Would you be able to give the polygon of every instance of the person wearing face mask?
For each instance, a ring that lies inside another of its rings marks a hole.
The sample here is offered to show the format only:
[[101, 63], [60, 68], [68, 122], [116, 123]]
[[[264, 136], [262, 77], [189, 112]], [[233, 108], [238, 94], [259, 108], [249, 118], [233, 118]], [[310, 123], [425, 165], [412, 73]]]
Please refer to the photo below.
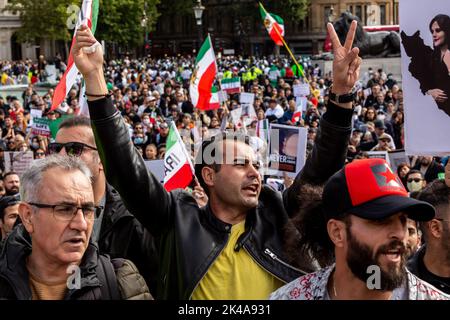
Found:
[[413, 192], [418, 192], [422, 190], [426, 185], [427, 183], [424, 178], [422, 174], [419, 170], [411, 169], [406, 176], [407, 188], [410, 193]]

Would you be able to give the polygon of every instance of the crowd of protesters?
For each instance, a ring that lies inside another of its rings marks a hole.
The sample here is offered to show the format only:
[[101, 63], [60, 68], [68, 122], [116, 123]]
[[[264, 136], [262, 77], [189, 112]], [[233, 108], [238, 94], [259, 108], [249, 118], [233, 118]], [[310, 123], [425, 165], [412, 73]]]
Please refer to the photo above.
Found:
[[[233, 94], [215, 110], [203, 111], [193, 107], [189, 95], [189, 86], [195, 59], [189, 56], [133, 59], [126, 57], [105, 62], [103, 67], [107, 90], [111, 95], [111, 103], [119, 111], [134, 146], [145, 160], [164, 159], [169, 128], [172, 120], [180, 131], [188, 132], [186, 143], [194, 144], [196, 129], [205, 141], [223, 131], [242, 131], [241, 125], [233, 121], [230, 112], [240, 106], [238, 94]], [[241, 91], [255, 93], [254, 108], [256, 116], [248, 125], [248, 129], [255, 128], [258, 121], [267, 119], [272, 123], [303, 127], [308, 128], [307, 155], [313, 153], [315, 142], [320, 141], [321, 120], [329, 105], [329, 91], [333, 84], [333, 74], [323, 74], [319, 66], [307, 61], [303, 64], [305, 74], [311, 89], [306, 108], [299, 119], [293, 119], [297, 106], [292, 86], [306, 82], [298, 68], [287, 58], [273, 57], [269, 58], [225, 56], [217, 59], [218, 79], [240, 77]], [[41, 159], [53, 153], [59, 153], [62, 148], [49, 147], [55, 142], [54, 138], [34, 134], [31, 125], [31, 110], [36, 109], [42, 110], [42, 116], [52, 120], [62, 117], [79, 116], [81, 107], [79, 103], [79, 82], [69, 93], [66, 101], [54, 111], [49, 111], [54, 89], [50, 89], [42, 96], [34, 91], [33, 85], [46, 80], [44, 57], [40, 57], [38, 63], [1, 61], [2, 85], [29, 84], [19, 100], [16, 96], [0, 97], [0, 124], [2, 128], [0, 143], [1, 168], [5, 190], [12, 174], [4, 170], [3, 151], [32, 151], [35, 159]], [[354, 86], [358, 89], [354, 104], [350, 138], [346, 152], [345, 162], [350, 163], [356, 160], [369, 158], [368, 151], [391, 151], [404, 149], [404, 109], [402, 88], [388, 71], [369, 69]], [[445, 205], [448, 209], [449, 199], [432, 199], [427, 184], [437, 189], [447, 158], [411, 157], [409, 163], [403, 163], [396, 167], [399, 178], [412, 196], [436, 206]], [[434, 276], [424, 271], [424, 258], [428, 267], [432, 258], [446, 250], [433, 231], [431, 222], [424, 222], [422, 229], [429, 244], [427, 252], [421, 245], [419, 223], [411, 219], [416, 239], [408, 249], [415, 268], [414, 274], [424, 274], [424, 279], [448, 294], [448, 276]], [[168, 298], [208, 297], [210, 289], [201, 288], [196, 292], [172, 292], [159, 287], [158, 296]], [[10, 190], [0, 202], [4, 201], [0, 209], [17, 205], [17, 191], [9, 186]], [[291, 292], [284, 289], [275, 293], [271, 298], [294, 298]], [[2, 211], [2, 238], [12, 231], [11, 222], [4, 228], [6, 217]], [[378, 212], [370, 217], [358, 212], [356, 216], [366, 219], [382, 219]], [[397, 299], [408, 298], [407, 292], [395, 292]], [[65, 67], [58, 56], [58, 68], [62, 73]], [[446, 213], [438, 213], [439, 219], [447, 222]], [[154, 233], [159, 234], [155, 226], [144, 226]], [[444, 227], [444, 239], [449, 240], [449, 230]], [[331, 266], [321, 263], [321, 256], [313, 259], [321, 266]], [[342, 252], [336, 250], [337, 260], [342, 259]], [[327, 278], [333, 269], [324, 269]], [[294, 181], [286, 179], [287, 188]], [[319, 268], [315, 267], [305, 269], [312, 272]], [[414, 252], [422, 248], [418, 257]], [[408, 281], [417, 281], [410, 275]], [[412, 202], [408, 205], [415, 206], [418, 202]], [[428, 297], [419, 293], [416, 297]], [[445, 183], [438, 188], [446, 189]], [[157, 291], [152, 284], [152, 293]]]

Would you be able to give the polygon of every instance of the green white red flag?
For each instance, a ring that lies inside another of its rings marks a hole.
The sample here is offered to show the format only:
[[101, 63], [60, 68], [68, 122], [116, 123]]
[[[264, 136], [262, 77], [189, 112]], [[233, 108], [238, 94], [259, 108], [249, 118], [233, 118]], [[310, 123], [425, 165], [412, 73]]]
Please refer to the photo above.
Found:
[[95, 33], [97, 22], [99, 7], [99, 0], [83, 0], [82, 5], [75, 29], [67, 65], [67, 68], [63, 76], [55, 89], [54, 96], [53, 95], [51, 110], [55, 110], [65, 99], [68, 93], [76, 81], [78, 70], [73, 60], [72, 51], [75, 41], [75, 34], [79, 27], [85, 22], [90, 29], [94, 35]]
[[164, 188], [169, 192], [175, 189], [181, 188], [183, 189], [190, 185], [195, 175], [195, 172], [189, 155], [181, 138], [174, 122], [172, 122], [170, 128], [169, 134], [166, 143], [166, 147], [167, 147], [164, 159]]
[[241, 84], [240, 77], [233, 77], [235, 78], [230, 78], [222, 79], [221, 84], [221, 89], [226, 92], [226, 93], [231, 95], [232, 94], [240, 93], [241, 91]]
[[265, 9], [261, 3], [259, 3], [259, 8], [261, 16], [263, 20], [264, 25], [270, 36], [275, 43], [275, 44], [279, 46], [283, 46], [284, 28], [284, 22], [282, 18], [272, 13], [268, 13]]
[[196, 61], [194, 70], [191, 78], [190, 89], [190, 95], [192, 103], [196, 108], [203, 110], [210, 110], [214, 78], [216, 78], [217, 70], [216, 60], [209, 34], [199, 51]]

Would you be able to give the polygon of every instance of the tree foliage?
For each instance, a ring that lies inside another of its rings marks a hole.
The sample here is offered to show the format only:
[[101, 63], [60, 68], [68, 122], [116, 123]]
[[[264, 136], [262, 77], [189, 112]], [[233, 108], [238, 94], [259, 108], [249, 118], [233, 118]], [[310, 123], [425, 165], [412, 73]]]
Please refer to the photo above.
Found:
[[[145, 33], [152, 31], [159, 16], [157, 9], [160, 0], [100, 0], [100, 9], [96, 36], [100, 39], [131, 47], [142, 45]], [[147, 22], [145, 26], [142, 25], [143, 21]]]
[[41, 39], [62, 40], [68, 40], [72, 37], [67, 28], [67, 20], [69, 16], [67, 9], [70, 4], [78, 4], [78, 0], [9, 0], [4, 10], [5, 11], [10, 11], [15, 14], [19, 14], [22, 25], [18, 32], [18, 40], [21, 42], [37, 42]]

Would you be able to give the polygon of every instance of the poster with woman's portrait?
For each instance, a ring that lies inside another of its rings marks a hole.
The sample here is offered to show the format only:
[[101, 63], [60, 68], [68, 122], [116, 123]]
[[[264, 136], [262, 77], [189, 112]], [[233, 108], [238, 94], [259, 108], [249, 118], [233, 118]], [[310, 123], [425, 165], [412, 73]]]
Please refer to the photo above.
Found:
[[402, 76], [404, 99], [405, 125], [405, 145], [406, 153], [416, 155], [445, 155], [450, 153], [450, 140], [447, 133], [450, 127], [450, 11], [450, 1], [445, 0], [424, 1], [420, 0], [400, 1], [400, 18], [402, 61]]
[[284, 171], [291, 177], [295, 177], [298, 172], [303, 168], [305, 162], [307, 138], [307, 132], [305, 128], [275, 124], [271, 124], [270, 127], [269, 160], [269, 174], [274, 175], [282, 176]]

